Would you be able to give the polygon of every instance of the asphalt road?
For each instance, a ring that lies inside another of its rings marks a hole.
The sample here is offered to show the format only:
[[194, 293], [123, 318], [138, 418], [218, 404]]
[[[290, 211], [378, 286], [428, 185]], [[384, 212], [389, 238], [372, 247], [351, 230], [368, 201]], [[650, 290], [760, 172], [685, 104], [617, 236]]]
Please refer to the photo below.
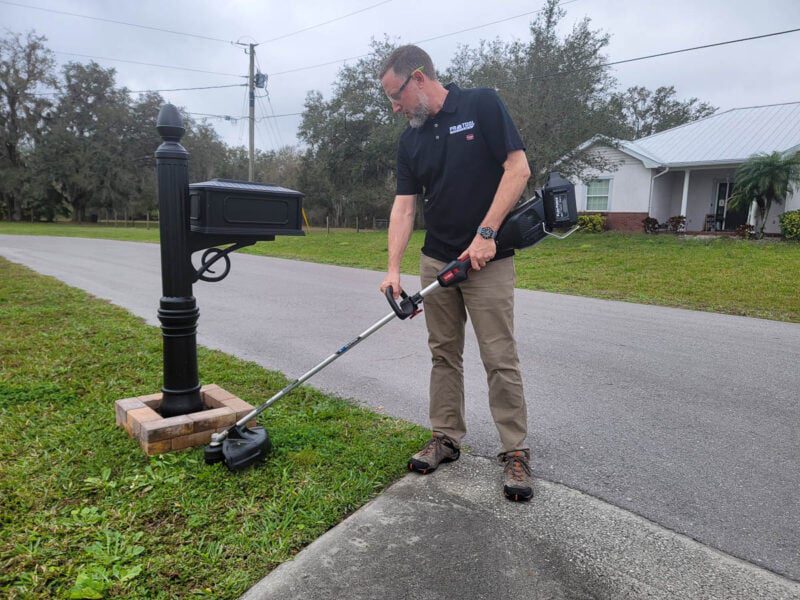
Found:
[[[707, 313], [518, 290], [516, 329], [530, 412], [529, 428], [535, 475], [582, 491], [727, 553], [800, 582], [800, 368], [800, 325]], [[390, 311], [377, 289], [381, 273], [245, 255], [234, 255], [231, 275], [221, 283], [195, 285], [200, 312], [198, 342], [298, 377]], [[67, 238], [0, 236], [0, 255], [116, 303], [157, 326], [156, 311], [161, 294], [159, 249], [157, 245]], [[315, 377], [310, 384], [402, 418], [427, 425], [427, 374], [429, 365], [423, 319], [391, 323]], [[486, 384], [473, 336], [468, 338], [465, 362], [467, 377], [468, 443], [478, 455], [492, 456], [499, 448], [485, 398]], [[403, 283], [408, 290], [418, 290], [416, 279], [408, 276]]]

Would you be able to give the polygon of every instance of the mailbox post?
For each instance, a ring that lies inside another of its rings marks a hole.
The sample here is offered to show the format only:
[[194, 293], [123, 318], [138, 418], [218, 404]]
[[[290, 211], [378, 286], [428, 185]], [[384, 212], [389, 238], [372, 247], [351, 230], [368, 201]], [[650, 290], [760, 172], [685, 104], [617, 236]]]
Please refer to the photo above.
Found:
[[[191, 287], [198, 279], [211, 282], [223, 280], [230, 270], [229, 254], [237, 249], [264, 240], [274, 240], [276, 235], [303, 235], [301, 213], [301, 193], [277, 186], [226, 180], [218, 180], [188, 185], [188, 151], [179, 143], [185, 131], [180, 114], [175, 106], [168, 104], [161, 108], [157, 122], [157, 130], [163, 141], [156, 151], [157, 190], [158, 195], [162, 277], [162, 294], [158, 314], [162, 329], [164, 382], [162, 387], [163, 397], [160, 412], [163, 418], [203, 411], [197, 362], [196, 335], [199, 312]], [[206, 248], [198, 270], [192, 265], [192, 253]], [[221, 274], [215, 274], [210, 268], [221, 259], [226, 266]], [[214, 247], [224, 244], [232, 244], [224, 250]]]
[[157, 186], [158, 197], [162, 277], [162, 295], [158, 315], [162, 327], [164, 380], [161, 413], [164, 417], [186, 414], [202, 410], [196, 351], [196, 326], [199, 313], [192, 290], [193, 270], [189, 248], [188, 211], [188, 153], [179, 142], [185, 131], [177, 108], [168, 104], [160, 110], [156, 127], [163, 141], [156, 152]]

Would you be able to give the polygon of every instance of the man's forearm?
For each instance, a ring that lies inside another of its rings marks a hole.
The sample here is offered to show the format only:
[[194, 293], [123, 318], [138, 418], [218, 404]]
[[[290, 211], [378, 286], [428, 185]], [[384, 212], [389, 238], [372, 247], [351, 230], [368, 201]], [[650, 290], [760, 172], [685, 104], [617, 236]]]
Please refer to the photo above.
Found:
[[415, 204], [416, 196], [396, 197], [391, 211], [388, 232], [388, 272], [399, 274], [403, 256], [408, 244], [413, 228], [415, 212]]
[[525, 189], [530, 175], [527, 159], [522, 151], [518, 151], [519, 153], [510, 158], [504, 166], [504, 171], [494, 198], [490, 207], [480, 225], [487, 226], [497, 231], [510, 211], [517, 202]]

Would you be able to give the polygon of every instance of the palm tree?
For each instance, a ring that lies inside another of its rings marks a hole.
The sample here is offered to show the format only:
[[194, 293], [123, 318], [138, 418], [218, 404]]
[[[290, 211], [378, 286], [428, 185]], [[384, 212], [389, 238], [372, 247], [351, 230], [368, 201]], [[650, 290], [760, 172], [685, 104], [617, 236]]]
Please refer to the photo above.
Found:
[[789, 194], [790, 189], [800, 185], [800, 152], [793, 155], [785, 155], [780, 152], [776, 151], [770, 154], [758, 154], [753, 156], [738, 168], [735, 175], [734, 192], [730, 199], [730, 206], [736, 208], [749, 206], [751, 202], [755, 202], [759, 210], [760, 227], [758, 235], [759, 239], [763, 237], [767, 217], [772, 203], [782, 203]]

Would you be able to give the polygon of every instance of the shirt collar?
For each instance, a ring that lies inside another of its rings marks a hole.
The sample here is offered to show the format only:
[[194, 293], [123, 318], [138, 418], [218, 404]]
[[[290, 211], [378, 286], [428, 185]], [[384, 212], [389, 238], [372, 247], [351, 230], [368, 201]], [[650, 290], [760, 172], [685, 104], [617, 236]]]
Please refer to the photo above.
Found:
[[454, 113], [458, 106], [458, 102], [460, 94], [460, 88], [455, 83], [451, 83], [445, 86], [448, 92], [441, 110], [441, 112], [450, 113]]

